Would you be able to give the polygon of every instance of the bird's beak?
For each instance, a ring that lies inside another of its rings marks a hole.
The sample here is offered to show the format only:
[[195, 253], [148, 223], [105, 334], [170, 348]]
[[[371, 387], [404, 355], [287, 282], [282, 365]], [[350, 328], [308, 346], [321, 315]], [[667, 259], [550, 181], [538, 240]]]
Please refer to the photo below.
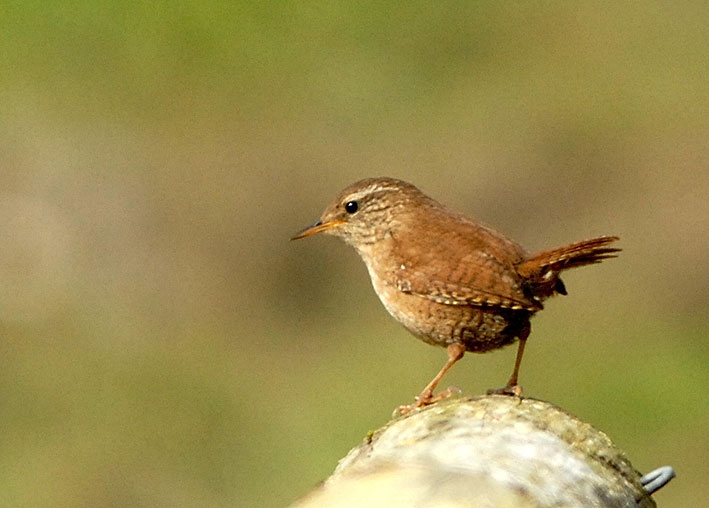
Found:
[[336, 221], [325, 222], [319, 221], [312, 225], [306, 228], [291, 238], [291, 240], [294, 240], [306, 237], [328, 230], [341, 224], [345, 222], [344, 220], [334, 220]]

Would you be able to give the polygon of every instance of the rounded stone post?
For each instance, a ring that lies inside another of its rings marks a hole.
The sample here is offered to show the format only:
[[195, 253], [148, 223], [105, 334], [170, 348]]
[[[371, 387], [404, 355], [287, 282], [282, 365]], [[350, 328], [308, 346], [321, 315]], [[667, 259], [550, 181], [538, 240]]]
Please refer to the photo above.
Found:
[[324, 507], [475, 507], [516, 508], [525, 507], [648, 508], [656, 505], [640, 482], [641, 476], [605, 434], [549, 403], [533, 399], [495, 395], [470, 398], [451, 398], [394, 420], [370, 435], [342, 459], [331, 477], [319, 488], [295, 505], [300, 508]]

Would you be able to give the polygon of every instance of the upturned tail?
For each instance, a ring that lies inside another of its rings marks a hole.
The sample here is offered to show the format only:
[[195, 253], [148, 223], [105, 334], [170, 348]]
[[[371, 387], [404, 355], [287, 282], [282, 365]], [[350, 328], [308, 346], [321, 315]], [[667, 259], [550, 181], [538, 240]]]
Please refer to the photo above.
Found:
[[526, 286], [536, 300], [550, 296], [555, 293], [566, 294], [565, 287], [559, 276], [562, 271], [581, 266], [598, 263], [606, 259], [616, 257], [620, 249], [608, 246], [620, 239], [615, 236], [603, 236], [571, 244], [566, 246], [541, 252], [530, 256], [516, 267], [518, 272], [527, 282]]

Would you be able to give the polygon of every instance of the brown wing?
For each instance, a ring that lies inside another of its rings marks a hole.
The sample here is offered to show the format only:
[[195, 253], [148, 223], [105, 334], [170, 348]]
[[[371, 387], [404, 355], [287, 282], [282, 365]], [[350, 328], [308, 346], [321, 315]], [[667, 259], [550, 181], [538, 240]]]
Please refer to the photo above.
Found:
[[[521, 278], [514, 267], [524, 259], [525, 253], [520, 246], [504, 237], [499, 233], [462, 216], [454, 215], [455, 221], [445, 220], [446, 216], [439, 213], [438, 220], [433, 220], [422, 225], [410, 234], [416, 238], [394, 238], [394, 258], [397, 286], [400, 291], [421, 296], [442, 304], [505, 308], [535, 311], [541, 309], [543, 305], [524, 293]], [[445, 214], [451, 217], [452, 213], [446, 210]]]

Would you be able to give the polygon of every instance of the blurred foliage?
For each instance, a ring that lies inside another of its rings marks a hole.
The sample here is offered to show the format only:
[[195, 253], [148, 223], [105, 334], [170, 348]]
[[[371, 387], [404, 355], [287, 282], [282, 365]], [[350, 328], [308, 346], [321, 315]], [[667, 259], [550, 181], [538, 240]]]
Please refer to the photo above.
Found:
[[[700, 506], [709, 496], [707, 473], [709, 282], [709, 86], [709, 9], [705, 2], [381, 2], [8, 2], [0, 6], [0, 281], [0, 415], [0, 504], [4, 506], [284, 506], [331, 473], [338, 458], [417, 393], [444, 361], [444, 352], [416, 341], [386, 315], [370, 288], [364, 267], [346, 246], [321, 237], [290, 245], [288, 236], [313, 221], [339, 189], [359, 178], [385, 174], [405, 178], [451, 206], [496, 226], [534, 251], [603, 233], [622, 236], [621, 258], [565, 277], [571, 296], [552, 302], [536, 320], [522, 375], [527, 394], [552, 401], [608, 433], [642, 472], [671, 463], [680, 478], [655, 496], [662, 506]], [[445, 380], [475, 394], [505, 381], [515, 353], [510, 350], [466, 358]]]

